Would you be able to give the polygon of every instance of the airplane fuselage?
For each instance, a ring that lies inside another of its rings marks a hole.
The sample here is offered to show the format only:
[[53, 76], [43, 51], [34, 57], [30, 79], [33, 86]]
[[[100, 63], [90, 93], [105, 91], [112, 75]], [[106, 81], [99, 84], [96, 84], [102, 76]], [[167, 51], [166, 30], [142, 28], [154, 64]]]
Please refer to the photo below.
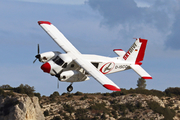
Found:
[[[63, 82], [78, 82], [88, 80], [88, 77], [85, 76], [91, 76], [83, 69], [66, 54], [58, 54], [48, 61], [41, 66], [41, 69], [45, 72], [50, 74], [54, 77], [57, 73], [61, 75], [59, 77], [58, 79]], [[82, 54], [83, 58], [94, 65], [95, 68], [99, 71], [104, 74], [108, 74], [123, 71], [129, 69], [131, 68], [129, 67], [132, 64], [130, 63], [122, 60], [121, 61], [119, 57], [112, 57], [114, 58], [97, 55]]]

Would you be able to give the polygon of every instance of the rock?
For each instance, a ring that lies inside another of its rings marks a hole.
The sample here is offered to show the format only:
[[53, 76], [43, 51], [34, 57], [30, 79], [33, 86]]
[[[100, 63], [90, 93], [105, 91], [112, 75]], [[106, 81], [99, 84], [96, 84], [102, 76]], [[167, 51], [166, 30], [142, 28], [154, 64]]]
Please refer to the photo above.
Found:
[[1, 109], [0, 120], [45, 120], [43, 113], [40, 107], [38, 98], [36, 97], [30, 97], [26, 95], [22, 95], [24, 96], [8, 97], [5, 98], [1, 97], [0, 100], [1, 104], [0, 102]]

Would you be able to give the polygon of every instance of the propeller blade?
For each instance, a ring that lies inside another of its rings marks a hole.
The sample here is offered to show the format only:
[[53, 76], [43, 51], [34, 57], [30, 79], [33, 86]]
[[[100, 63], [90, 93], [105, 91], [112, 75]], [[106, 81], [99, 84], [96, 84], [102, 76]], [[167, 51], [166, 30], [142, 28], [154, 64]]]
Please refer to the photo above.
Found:
[[35, 63], [37, 59], [37, 58], [32, 62]]
[[38, 58], [40, 62], [41, 55], [39, 54], [40, 52], [40, 48], [38, 43], [37, 50], [38, 53], [35, 57], [37, 58], [32, 62], [35, 63]]
[[40, 52], [40, 48], [38, 43], [38, 55]]

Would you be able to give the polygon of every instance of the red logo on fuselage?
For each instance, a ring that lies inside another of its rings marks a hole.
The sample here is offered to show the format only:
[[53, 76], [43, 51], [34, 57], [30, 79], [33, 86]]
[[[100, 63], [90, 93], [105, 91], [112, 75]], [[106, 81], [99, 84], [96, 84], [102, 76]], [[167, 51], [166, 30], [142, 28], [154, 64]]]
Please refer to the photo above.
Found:
[[105, 64], [100, 68], [100, 72], [104, 73], [102, 74], [107, 74], [108, 73], [115, 67], [115, 63], [113, 62], [109, 62]]
[[135, 48], [138, 46], [134, 43], [125, 55], [123, 56], [124, 60], [126, 60], [134, 50], [137, 51], [139, 50], [135, 49]]

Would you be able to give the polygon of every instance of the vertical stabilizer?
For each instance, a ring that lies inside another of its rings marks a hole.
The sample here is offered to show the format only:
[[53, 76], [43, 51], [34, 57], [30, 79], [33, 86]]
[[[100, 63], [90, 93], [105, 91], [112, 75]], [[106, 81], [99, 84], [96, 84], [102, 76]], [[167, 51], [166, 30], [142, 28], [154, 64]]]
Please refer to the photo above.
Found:
[[144, 57], [146, 47], [147, 41], [148, 40], [144, 39], [138, 38], [140, 39], [136, 39], [136, 41], [134, 43], [129, 49], [123, 57], [124, 60], [130, 62], [134, 62], [134, 63], [139, 65], [143, 64], [139, 61], [142, 61]]

